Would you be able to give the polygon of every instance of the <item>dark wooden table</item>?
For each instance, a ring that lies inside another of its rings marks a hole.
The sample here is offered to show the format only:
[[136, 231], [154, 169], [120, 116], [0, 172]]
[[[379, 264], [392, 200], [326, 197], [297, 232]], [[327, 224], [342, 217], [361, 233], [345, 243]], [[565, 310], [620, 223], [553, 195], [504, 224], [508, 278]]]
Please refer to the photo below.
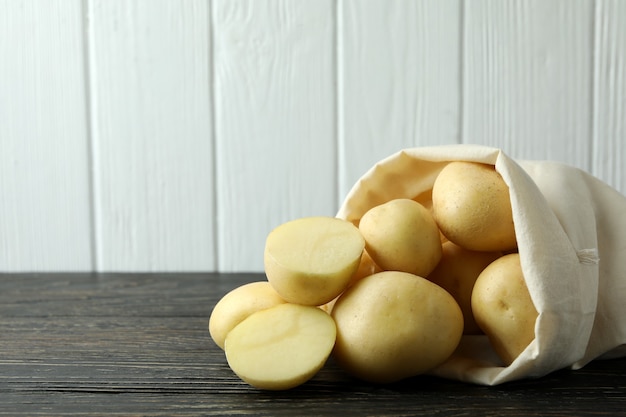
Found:
[[242, 382], [230, 371], [222, 351], [213, 344], [207, 331], [208, 318], [213, 306], [223, 294], [242, 283], [263, 279], [262, 274], [0, 274], [0, 415], [20, 416], [89, 415], [249, 415], [282, 416], [326, 415], [391, 416], [427, 415], [446, 416], [579, 416], [626, 415], [626, 360], [597, 361], [578, 371], [559, 371], [541, 379], [515, 382], [496, 387], [483, 387], [429, 377], [418, 377], [388, 386], [378, 386], [353, 380], [330, 362], [313, 380], [291, 391], [265, 392], [254, 389]]

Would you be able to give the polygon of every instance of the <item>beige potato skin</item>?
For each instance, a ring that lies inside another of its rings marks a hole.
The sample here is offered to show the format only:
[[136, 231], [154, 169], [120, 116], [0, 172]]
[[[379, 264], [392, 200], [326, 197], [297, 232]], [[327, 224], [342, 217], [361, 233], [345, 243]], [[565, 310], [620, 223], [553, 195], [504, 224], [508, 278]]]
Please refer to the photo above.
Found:
[[483, 332], [476, 323], [472, 312], [471, 303], [472, 291], [476, 280], [482, 271], [490, 264], [503, 254], [500, 252], [480, 252], [467, 250], [457, 245], [449, 241], [442, 244], [443, 251], [441, 260], [435, 269], [427, 278], [431, 281], [448, 291], [455, 299], [459, 305], [463, 313], [464, 319], [464, 334], [480, 334]]
[[538, 315], [525, 282], [518, 253], [512, 253], [499, 258], [487, 267], [479, 276], [474, 286], [471, 301], [473, 313], [477, 323], [487, 336], [494, 350], [508, 367], [535, 338], [535, 323]]
[[361, 259], [359, 265], [357, 269], [351, 278], [348, 286], [352, 285], [361, 279], [370, 275], [383, 271], [373, 260], [365, 249], [362, 254]]
[[224, 349], [224, 342], [227, 335], [236, 325], [255, 312], [269, 308], [286, 302], [272, 287], [267, 280], [245, 284], [234, 289], [229, 292], [220, 299], [214, 307], [210, 316], [208, 326], [210, 335], [216, 344], [222, 349]]
[[373, 260], [382, 270], [406, 272], [421, 276], [426, 276], [434, 269], [441, 257], [441, 241], [439, 231], [430, 211], [418, 202], [408, 199], [395, 199], [368, 210], [359, 221], [359, 228], [366, 242], [366, 250]]
[[302, 384], [309, 380], [323, 367], [331, 353], [336, 339], [336, 326], [331, 317], [316, 307], [286, 303], [252, 314], [233, 329], [228, 335], [225, 342], [225, 352], [229, 366], [242, 380], [255, 387], [266, 390], [287, 390]]
[[363, 237], [356, 226], [342, 219], [318, 216], [298, 219], [282, 224], [270, 232], [266, 240], [264, 259], [265, 272], [269, 282], [282, 298], [291, 303], [314, 306], [319, 306], [331, 301], [344, 291], [359, 266], [365, 245]]
[[331, 312], [337, 326], [337, 336], [333, 356], [339, 365], [349, 373], [361, 379], [376, 383], [390, 383], [426, 372], [443, 363], [453, 352], [461, 339], [463, 328], [463, 318], [461, 310], [450, 294], [440, 287], [425, 279], [408, 273], [395, 271], [384, 271], [361, 279], [340, 296]]
[[436, 179], [433, 186], [432, 197], [433, 204], [432, 209], [434, 218], [443, 234], [451, 241], [469, 250], [482, 251], [508, 251], [517, 247], [512, 211], [508, 186], [492, 165], [459, 161], [454, 161], [445, 166]]

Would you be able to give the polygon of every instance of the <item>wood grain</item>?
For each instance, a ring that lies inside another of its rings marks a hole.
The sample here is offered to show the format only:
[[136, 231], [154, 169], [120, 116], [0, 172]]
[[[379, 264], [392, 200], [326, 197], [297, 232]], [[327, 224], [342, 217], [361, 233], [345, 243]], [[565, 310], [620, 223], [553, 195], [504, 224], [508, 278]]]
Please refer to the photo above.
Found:
[[595, 25], [594, 69], [593, 126], [593, 160], [592, 173], [611, 185], [626, 195], [626, 169], [624, 168], [626, 160], [626, 2], [610, 0], [598, 0], [596, 4]]
[[334, 34], [334, 9], [332, 1], [280, 0], [261, 1], [239, 0], [216, 0], [213, 6], [215, 82], [217, 197], [219, 265], [220, 271], [261, 271], [263, 267], [263, 250], [266, 236], [273, 228], [286, 221], [309, 215], [334, 215], [338, 207], [336, 196], [337, 157], [335, 127]]
[[380, 160], [402, 149], [418, 146], [460, 143], [460, 45], [461, 2], [454, 0], [431, 2], [399, 1], [389, 2], [382, 0], [354, 1], [339, 1], [338, 28], [338, 100], [340, 167], [338, 180], [340, 199], [344, 197], [359, 177]]
[[275, 416], [313, 415], [432, 416], [621, 416], [626, 406], [626, 360], [595, 361], [578, 371], [559, 371], [540, 379], [518, 381], [495, 387], [484, 387], [423, 376], [388, 385], [375, 385], [351, 379], [330, 360], [315, 378], [295, 389], [283, 392], [259, 391], [242, 382], [228, 367], [224, 353], [211, 341], [207, 329], [208, 317], [218, 299], [235, 286], [264, 278], [261, 274], [6, 274], [0, 275], [0, 415], [14, 416], [109, 415], [139, 416], [244, 415]]
[[88, 114], [86, 110], [82, 8], [80, 0], [0, 2], [0, 54], [2, 61], [0, 68], [0, 271], [49, 271], [64, 270], [87, 271], [92, 268], [89, 189]]
[[212, 270], [216, 268], [214, 237], [214, 166], [210, 74], [210, 39], [208, 3], [199, 0], [187, 1], [183, 6], [176, 0], [90, 0], [88, 4], [93, 155], [95, 223], [96, 269], [106, 271], [177, 271]]
[[471, 2], [465, 5], [463, 60], [463, 142], [484, 144], [499, 147], [513, 157], [524, 159], [548, 159], [562, 161], [587, 170], [591, 168], [591, 94], [593, 51], [593, 9], [591, 1], [578, 1], [558, 0], [552, 1], [528, 0], [513, 2], [493, 2], [488, 0]]

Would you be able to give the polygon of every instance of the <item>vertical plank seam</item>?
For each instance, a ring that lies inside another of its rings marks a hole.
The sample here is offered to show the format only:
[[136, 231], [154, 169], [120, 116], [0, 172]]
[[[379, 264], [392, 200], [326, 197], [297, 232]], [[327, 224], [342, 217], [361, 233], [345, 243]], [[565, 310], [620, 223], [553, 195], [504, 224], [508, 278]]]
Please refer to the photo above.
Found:
[[458, 86], [459, 90], [458, 111], [459, 115], [458, 120], [458, 134], [457, 143], [461, 144], [465, 143], [464, 111], [465, 105], [465, 90], [464, 92], [465, 84], [464, 80], [465, 78], [465, 22], [465, 4], [464, 0], [459, 0], [459, 73]]
[[343, 159], [343, 147], [341, 130], [342, 116], [340, 112], [341, 107], [340, 86], [341, 81], [340, 74], [340, 47], [339, 43], [340, 7], [340, 0], [334, 0], [333, 48], [334, 83], [334, 114], [333, 127], [336, 145], [335, 162], [335, 191], [334, 189], [335, 198], [334, 207], [337, 212], [344, 197], [341, 194], [342, 168], [341, 163]]
[[591, 35], [591, 52], [590, 75], [591, 79], [589, 84], [590, 104], [589, 132], [588, 133], [588, 152], [587, 169], [591, 172], [597, 175], [595, 163], [598, 151], [596, 134], [595, 130], [596, 124], [596, 117], [597, 99], [595, 95], [596, 91], [596, 75], [598, 62], [596, 62], [598, 55], [596, 50], [598, 37], [596, 32], [598, 29], [597, 20], [599, 17], [599, 9], [598, 0], [592, 0], [591, 27], [590, 33]]
[[91, 51], [92, 47], [90, 37], [91, 33], [89, 15], [90, 9], [89, 0], [81, 0], [83, 23], [82, 27], [83, 43], [83, 66], [84, 78], [86, 131], [87, 155], [88, 194], [90, 247], [91, 267], [92, 272], [96, 272], [100, 270], [100, 262], [98, 253], [99, 235], [96, 225], [97, 209], [96, 200], [96, 174], [94, 165], [96, 160], [95, 153], [95, 147], [94, 140], [95, 136], [93, 118], [93, 107]]
[[341, 0], [335, 0], [335, 37], [334, 42], [335, 76], [335, 139], [337, 143], [336, 167], [337, 173], [337, 177], [335, 183], [337, 188], [335, 193], [339, 205], [342, 203], [345, 196], [342, 195], [343, 185], [346, 179], [345, 168], [342, 163], [345, 159], [346, 144], [345, 141], [345, 116], [343, 112], [343, 99], [344, 89], [342, 73], [343, 67], [343, 47], [341, 40], [343, 25], [343, 14], [341, 10]]
[[207, 10], [209, 26], [207, 35], [209, 36], [209, 53], [207, 54], [209, 61], [209, 77], [208, 84], [210, 89], [209, 94], [211, 102], [210, 114], [208, 115], [211, 119], [211, 138], [209, 138], [211, 144], [210, 148], [212, 161], [212, 187], [213, 191], [212, 206], [213, 217], [211, 221], [213, 231], [212, 236], [214, 265], [213, 269], [220, 273], [220, 251], [218, 244], [220, 240], [218, 236], [220, 232], [218, 225], [218, 215], [219, 205], [217, 200], [219, 196], [218, 189], [218, 164], [219, 160], [217, 152], [218, 151], [217, 136], [217, 109], [218, 102], [216, 98], [217, 94], [217, 90], [216, 85], [217, 81], [216, 70], [216, 37], [215, 4], [216, 0], [210, 0]]

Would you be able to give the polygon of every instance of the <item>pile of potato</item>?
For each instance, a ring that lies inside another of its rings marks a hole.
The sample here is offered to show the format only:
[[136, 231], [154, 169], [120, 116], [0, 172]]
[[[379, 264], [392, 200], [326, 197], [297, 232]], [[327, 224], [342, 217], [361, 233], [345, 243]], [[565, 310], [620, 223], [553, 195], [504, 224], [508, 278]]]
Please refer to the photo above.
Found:
[[320, 216], [297, 219], [278, 226], [267, 237], [264, 258], [267, 280], [243, 285], [226, 294], [214, 307], [209, 322], [210, 335], [218, 346], [224, 349], [229, 366], [242, 380], [260, 389], [279, 390], [292, 388], [307, 381], [319, 371], [331, 355], [342, 369], [359, 378], [376, 383], [390, 383], [427, 372], [446, 361], [454, 352], [464, 334], [485, 334], [505, 365], [510, 364], [533, 339], [537, 313], [523, 278], [517, 246], [508, 187], [492, 165], [458, 161], [448, 163], [437, 177], [432, 189], [432, 198], [423, 204], [411, 199], [395, 199], [372, 208], [356, 224], [337, 218]]

